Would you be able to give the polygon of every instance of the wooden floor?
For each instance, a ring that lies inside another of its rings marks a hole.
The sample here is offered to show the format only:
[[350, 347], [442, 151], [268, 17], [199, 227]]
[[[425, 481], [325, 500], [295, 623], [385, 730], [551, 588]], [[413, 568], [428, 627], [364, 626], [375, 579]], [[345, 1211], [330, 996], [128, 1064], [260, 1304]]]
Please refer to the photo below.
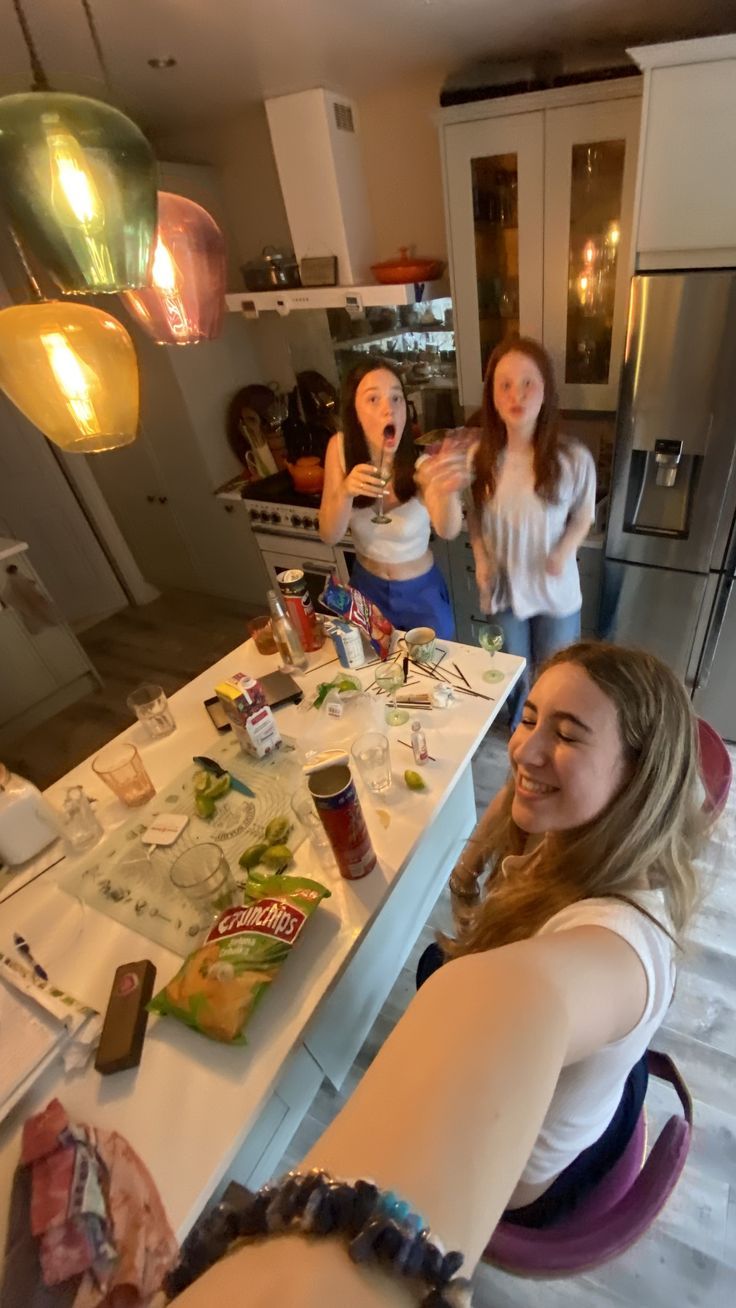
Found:
[[125, 702], [130, 691], [145, 680], [161, 685], [168, 696], [247, 639], [247, 617], [255, 610], [244, 610], [221, 599], [198, 594], [171, 592], [144, 606], [128, 608], [81, 634], [79, 639], [103, 683], [101, 687], [24, 735], [3, 751], [5, 764], [43, 789], [100, 748], [130, 724], [133, 717]]
[[[736, 794], [734, 790], [710, 845], [703, 869], [708, 893], [692, 932], [692, 946], [680, 967], [675, 1001], [655, 1044], [673, 1054], [695, 1098], [695, 1137], [683, 1180], [652, 1232], [618, 1260], [580, 1277], [558, 1282], [519, 1281], [482, 1266], [477, 1275], [476, 1308], [558, 1308], [597, 1304], [633, 1308], [720, 1308], [736, 1301]], [[84, 634], [84, 644], [106, 683], [104, 687], [24, 738], [9, 763], [44, 786], [107, 741], [131, 720], [124, 701], [131, 687], [145, 679], [157, 680], [170, 693], [243, 640], [246, 618], [220, 601], [192, 595], [170, 595], [142, 608], [126, 611]], [[339, 1094], [325, 1082], [278, 1171], [300, 1157], [329, 1121], [364, 1071], [413, 996], [416, 959], [439, 925], [450, 926], [448, 905], [444, 897], [426, 926]], [[474, 760], [477, 805], [482, 809], [506, 775], [506, 732], [491, 732]], [[653, 1083], [647, 1100], [652, 1134], [675, 1107], [674, 1097]]]

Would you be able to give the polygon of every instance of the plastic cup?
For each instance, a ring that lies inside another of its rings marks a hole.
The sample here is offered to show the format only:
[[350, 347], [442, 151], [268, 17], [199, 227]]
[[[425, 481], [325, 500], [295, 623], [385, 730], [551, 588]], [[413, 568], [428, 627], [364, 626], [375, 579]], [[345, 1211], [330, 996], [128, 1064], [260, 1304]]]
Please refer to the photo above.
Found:
[[167, 698], [162, 687], [154, 684], [144, 683], [135, 689], [127, 698], [127, 704], [152, 738], [160, 738], [171, 734], [176, 728], [176, 724], [168, 704]]
[[357, 739], [352, 747], [352, 755], [358, 767], [364, 783], [373, 794], [382, 794], [391, 788], [392, 780], [388, 737], [379, 732], [368, 732]]
[[108, 747], [95, 757], [92, 763], [93, 770], [126, 806], [135, 807], [146, 803], [155, 796], [155, 789], [135, 746], [126, 742]]
[[170, 880], [177, 890], [183, 893], [200, 909], [216, 917], [235, 903], [238, 895], [237, 887], [229, 866], [220, 848], [215, 843], [204, 843], [194, 845], [180, 854], [170, 869]]

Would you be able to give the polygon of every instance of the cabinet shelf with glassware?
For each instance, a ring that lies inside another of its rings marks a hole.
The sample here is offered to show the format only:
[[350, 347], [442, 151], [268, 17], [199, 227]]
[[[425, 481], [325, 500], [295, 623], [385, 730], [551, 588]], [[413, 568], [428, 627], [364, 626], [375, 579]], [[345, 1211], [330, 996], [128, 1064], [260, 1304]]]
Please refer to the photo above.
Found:
[[[457, 378], [453, 311], [451, 298], [444, 297], [408, 306], [370, 306], [360, 313], [350, 315], [345, 309], [332, 309], [327, 312], [331, 343], [340, 379], [368, 354], [377, 353], [393, 363], [401, 374], [409, 393], [431, 391], [444, 392], [457, 390]], [[448, 408], [445, 419], [441, 417], [435, 425], [453, 425], [459, 413], [456, 404]]]
[[628, 78], [507, 97], [449, 108], [439, 115], [460, 398], [466, 409], [476, 408], [481, 400], [483, 371], [494, 346], [516, 332], [542, 340], [554, 361], [563, 409], [614, 410], [623, 352], [632, 251], [631, 233], [640, 113], [640, 78]]

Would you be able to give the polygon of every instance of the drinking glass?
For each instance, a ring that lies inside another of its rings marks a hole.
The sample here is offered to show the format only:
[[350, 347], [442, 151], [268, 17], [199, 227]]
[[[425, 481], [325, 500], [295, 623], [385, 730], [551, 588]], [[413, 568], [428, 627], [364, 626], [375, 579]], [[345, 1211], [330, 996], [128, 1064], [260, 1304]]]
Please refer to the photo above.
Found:
[[377, 506], [376, 511], [370, 520], [373, 524], [389, 524], [392, 520], [389, 516], [385, 514], [383, 509], [385, 488], [389, 483], [391, 476], [391, 468], [385, 469], [385, 441], [382, 441], [381, 454], [378, 467], [376, 470], [376, 476], [381, 482], [382, 486], [382, 490], [377, 499]]
[[230, 868], [220, 848], [214, 843], [197, 844], [182, 852], [173, 863], [169, 873], [172, 884], [209, 917], [214, 919], [234, 904], [238, 896], [238, 890]]
[[296, 793], [292, 799], [292, 809], [297, 819], [306, 831], [311, 845], [320, 863], [324, 867], [334, 866], [334, 858], [330, 842], [320, 817], [316, 810], [312, 796], [306, 789]]
[[155, 789], [135, 746], [125, 742], [108, 747], [96, 756], [92, 763], [93, 770], [125, 805], [132, 807], [143, 805], [155, 796]]
[[404, 724], [409, 718], [409, 712], [396, 706], [396, 690], [404, 684], [403, 672], [397, 661], [389, 664], [384, 664], [376, 671], [375, 680], [377, 687], [389, 695], [389, 703], [385, 711], [385, 720], [388, 725], [396, 726]]
[[[489, 653], [493, 662], [496, 653], [502, 649], [504, 641], [503, 631], [500, 626], [490, 624], [483, 629], [479, 636], [479, 645]], [[505, 674], [499, 669], [493, 667], [483, 674], [483, 678], [486, 682], [495, 683], [503, 680]]]
[[381, 794], [390, 789], [392, 782], [391, 768], [388, 737], [378, 732], [368, 732], [358, 738], [353, 745], [351, 752], [367, 788], [374, 794]]
[[149, 736], [159, 738], [167, 736], [176, 729], [176, 724], [168, 704], [167, 698], [161, 686], [144, 682], [127, 697], [128, 706], [143, 725]]
[[271, 625], [271, 619], [267, 614], [250, 620], [248, 624], [249, 633], [259, 653], [266, 655], [274, 654], [278, 652]]

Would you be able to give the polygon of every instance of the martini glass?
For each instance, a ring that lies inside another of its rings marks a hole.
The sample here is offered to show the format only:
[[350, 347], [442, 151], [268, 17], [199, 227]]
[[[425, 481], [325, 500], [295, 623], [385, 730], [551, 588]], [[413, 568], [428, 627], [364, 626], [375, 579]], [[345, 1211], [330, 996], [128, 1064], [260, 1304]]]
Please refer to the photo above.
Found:
[[401, 725], [407, 722], [410, 715], [407, 711], [398, 707], [396, 701], [396, 690], [404, 684], [403, 671], [398, 663], [393, 663], [388, 666], [384, 665], [375, 673], [375, 682], [379, 689], [387, 692], [389, 696], [389, 702], [385, 712], [385, 720], [388, 725], [395, 726]]
[[383, 440], [381, 447], [381, 455], [378, 467], [376, 471], [376, 477], [381, 482], [382, 488], [381, 492], [377, 499], [376, 511], [370, 520], [373, 524], [387, 524], [392, 521], [391, 517], [384, 513], [384, 495], [385, 489], [389, 482], [391, 477], [391, 467], [385, 468], [385, 440]]
[[[495, 658], [495, 654], [503, 648], [503, 631], [500, 626], [489, 624], [479, 634], [479, 645], [490, 654], [492, 662]], [[497, 683], [504, 679], [504, 672], [494, 666], [483, 674], [483, 680], [490, 683]]]

